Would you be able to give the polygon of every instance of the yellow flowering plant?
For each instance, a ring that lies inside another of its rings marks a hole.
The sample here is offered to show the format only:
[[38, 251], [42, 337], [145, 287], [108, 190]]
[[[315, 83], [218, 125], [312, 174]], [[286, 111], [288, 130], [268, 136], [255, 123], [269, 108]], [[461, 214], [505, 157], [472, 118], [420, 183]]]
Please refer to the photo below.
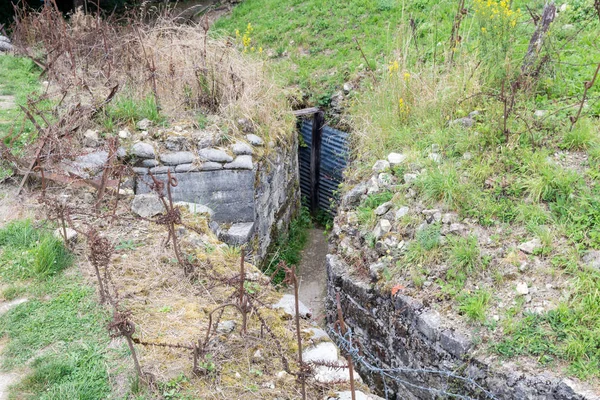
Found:
[[504, 62], [516, 32], [518, 21], [522, 14], [520, 9], [512, 10], [510, 1], [504, 0], [474, 0], [474, 18], [480, 29], [480, 52], [484, 62], [488, 62], [493, 66], [503, 65]]

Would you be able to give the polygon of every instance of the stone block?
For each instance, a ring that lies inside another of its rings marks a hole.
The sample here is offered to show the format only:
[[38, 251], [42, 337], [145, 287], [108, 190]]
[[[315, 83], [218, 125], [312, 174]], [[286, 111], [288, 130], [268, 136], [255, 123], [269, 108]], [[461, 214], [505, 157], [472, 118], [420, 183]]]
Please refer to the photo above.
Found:
[[240, 246], [244, 244], [249, 242], [251, 238], [254, 233], [254, 222], [247, 222], [243, 223], [238, 223], [234, 224], [225, 232], [222, 231], [219, 237], [220, 240], [230, 245]]
[[460, 358], [467, 354], [472, 344], [470, 340], [465, 336], [455, 331], [449, 330], [443, 330], [440, 335], [440, 343], [443, 349], [454, 356]]
[[166, 174], [169, 172], [174, 172], [175, 170], [175, 168], [171, 166], [159, 166], [152, 168], [148, 171], [153, 174]]
[[[254, 171], [246, 170], [218, 170], [214, 171], [190, 172], [175, 172], [170, 174], [178, 179], [178, 186], [170, 188], [174, 201], [184, 201], [193, 203], [202, 204], [214, 210], [213, 219], [220, 223], [252, 222], [255, 218], [254, 197], [254, 186], [255, 176]], [[140, 194], [149, 193], [151, 180], [149, 176], [139, 176], [135, 193]], [[166, 182], [167, 176], [163, 174], [155, 177]]]
[[440, 315], [437, 311], [433, 310], [428, 311], [424, 312], [417, 317], [417, 322], [416, 326], [418, 331], [420, 332], [431, 341], [436, 341], [438, 337], [439, 332], [439, 328], [441, 324], [441, 319]]

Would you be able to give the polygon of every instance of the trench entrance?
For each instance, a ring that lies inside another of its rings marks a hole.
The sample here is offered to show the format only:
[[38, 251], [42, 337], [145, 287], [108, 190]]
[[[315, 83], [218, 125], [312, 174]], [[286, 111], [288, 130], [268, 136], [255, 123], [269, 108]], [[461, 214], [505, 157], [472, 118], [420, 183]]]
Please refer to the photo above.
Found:
[[[343, 179], [343, 172], [348, 162], [348, 134], [344, 132], [325, 125], [322, 112], [317, 109], [301, 110], [307, 114], [301, 114], [298, 123], [298, 128], [300, 139], [298, 159], [302, 205], [309, 208], [317, 226], [322, 224], [335, 216], [339, 196], [338, 191], [339, 186]], [[328, 251], [328, 239], [324, 228], [316, 226], [308, 231], [308, 238], [305, 246], [301, 254], [301, 260], [298, 266], [299, 286], [299, 299], [311, 309], [314, 321], [320, 324], [325, 324], [325, 300], [327, 285], [326, 258]]]
[[316, 109], [299, 110], [300, 116], [298, 123], [300, 141], [298, 154], [299, 160], [300, 185], [302, 200], [302, 204], [310, 209], [313, 216], [324, 213], [333, 218], [335, 214], [339, 197], [338, 192], [339, 186], [343, 179], [343, 172], [347, 166], [349, 153], [348, 138], [348, 133], [333, 128], [325, 125], [322, 112]]

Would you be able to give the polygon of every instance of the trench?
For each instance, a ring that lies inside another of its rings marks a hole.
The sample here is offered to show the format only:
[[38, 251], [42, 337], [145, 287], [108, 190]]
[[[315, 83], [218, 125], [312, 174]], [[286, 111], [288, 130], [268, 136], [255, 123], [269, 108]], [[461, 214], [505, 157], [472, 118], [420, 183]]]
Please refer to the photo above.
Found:
[[[312, 314], [312, 320], [321, 325], [325, 325], [325, 302], [327, 286], [326, 256], [328, 252], [328, 245], [324, 230], [315, 227], [308, 230], [308, 239], [304, 248], [301, 253], [301, 260], [297, 268], [299, 284], [299, 300], [311, 310]], [[294, 291], [288, 290], [289, 294]]]

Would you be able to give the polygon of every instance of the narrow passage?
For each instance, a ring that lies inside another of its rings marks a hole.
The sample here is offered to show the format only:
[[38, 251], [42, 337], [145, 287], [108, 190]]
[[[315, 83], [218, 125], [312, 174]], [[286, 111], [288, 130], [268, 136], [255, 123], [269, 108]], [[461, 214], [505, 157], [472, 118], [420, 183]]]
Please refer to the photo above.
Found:
[[300, 285], [299, 286], [299, 300], [312, 310], [312, 319], [319, 324], [324, 323], [324, 305], [327, 281], [327, 275], [325, 262], [328, 251], [328, 241], [322, 229], [313, 228], [308, 231], [308, 239], [305, 247], [302, 251], [302, 256], [298, 271]]

